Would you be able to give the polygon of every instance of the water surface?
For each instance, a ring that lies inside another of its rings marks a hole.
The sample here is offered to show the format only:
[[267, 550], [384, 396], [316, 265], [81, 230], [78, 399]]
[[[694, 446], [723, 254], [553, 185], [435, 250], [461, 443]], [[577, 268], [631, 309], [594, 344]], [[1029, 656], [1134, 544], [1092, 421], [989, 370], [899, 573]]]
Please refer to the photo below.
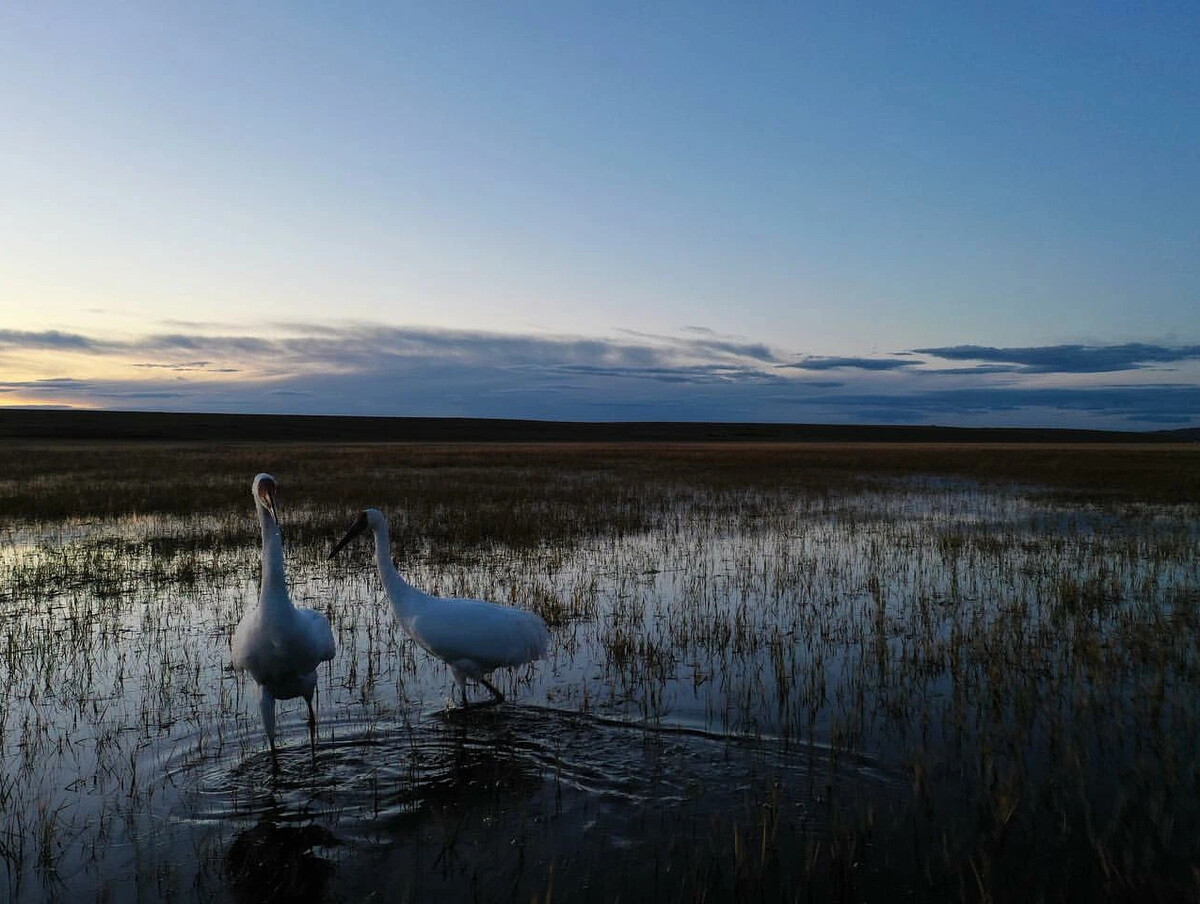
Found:
[[[457, 711], [450, 674], [399, 633], [363, 543], [331, 563], [324, 543], [298, 539], [286, 547], [293, 600], [329, 613], [340, 652], [319, 674], [317, 745], [310, 748], [302, 700], [279, 704], [280, 758], [273, 766], [260, 727], [254, 683], [229, 669], [229, 638], [243, 611], [257, 600], [257, 545], [250, 512], [243, 532], [223, 517], [122, 517], [9, 527], [0, 550], [4, 635], [0, 734], [1, 882], [10, 900], [165, 897], [263, 901], [320, 890], [329, 900], [437, 895], [523, 901], [551, 891], [572, 899], [713, 894], [774, 897], [799, 890], [883, 899], [900, 884], [935, 897], [970, 881], [1001, 896], [1035, 883], [1050, 897], [1138, 888], [1184, 889], [1197, 855], [1197, 604], [1200, 600], [1196, 512], [1185, 507], [1072, 504], [1023, 488], [911, 479], [822, 495], [755, 491], [733, 505], [686, 493], [654, 529], [608, 533], [560, 546], [488, 546], [450, 557], [425, 548], [392, 550], [408, 579], [433, 593], [484, 597], [538, 608], [553, 624], [550, 657], [502, 677], [508, 704]], [[285, 534], [306, 522], [300, 506], [285, 510]]]

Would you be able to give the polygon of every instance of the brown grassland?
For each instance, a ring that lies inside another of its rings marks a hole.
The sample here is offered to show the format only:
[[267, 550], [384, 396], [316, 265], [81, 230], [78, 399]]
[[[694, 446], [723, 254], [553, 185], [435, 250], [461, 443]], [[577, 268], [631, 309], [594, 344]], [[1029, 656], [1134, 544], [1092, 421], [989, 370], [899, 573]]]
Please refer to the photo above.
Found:
[[[1200, 503], [1200, 444], [684, 443], [558, 443], [360, 444], [310, 443], [22, 442], [0, 443], [0, 514], [21, 518], [101, 517], [129, 513], [180, 513], [243, 510], [248, 476], [263, 470], [275, 473], [308, 507], [351, 510], [369, 504], [384, 508], [403, 505], [416, 517], [434, 507], [448, 507], [478, 523], [459, 523], [455, 529], [482, 536], [501, 531], [509, 543], [516, 533], [547, 531], [547, 540], [570, 528], [556, 516], [572, 508], [568, 521], [593, 529], [604, 525], [587, 524], [587, 512], [636, 520], [639, 508], [689, 481], [719, 491], [766, 485], [811, 491], [838, 490], [865, 480], [923, 475], [966, 478], [983, 482], [1028, 484], [1096, 500]], [[625, 506], [591, 508], [597, 495]]]

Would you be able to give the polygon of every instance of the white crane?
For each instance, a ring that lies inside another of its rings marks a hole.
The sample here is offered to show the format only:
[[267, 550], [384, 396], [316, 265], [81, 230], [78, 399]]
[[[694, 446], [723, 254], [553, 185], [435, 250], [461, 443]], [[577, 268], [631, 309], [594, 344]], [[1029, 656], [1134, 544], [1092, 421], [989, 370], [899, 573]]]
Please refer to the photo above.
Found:
[[354, 538], [369, 528], [374, 533], [376, 562], [379, 574], [397, 617], [406, 633], [423, 648], [449, 665], [462, 693], [463, 705], [467, 707], [466, 680], [475, 680], [492, 693], [494, 702], [503, 702], [505, 696], [486, 678], [495, 668], [516, 666], [544, 657], [549, 643], [548, 629], [540, 616], [525, 610], [475, 599], [435, 597], [415, 588], [399, 575], [391, 560], [388, 524], [384, 515], [376, 509], [366, 509], [330, 553], [330, 559]]
[[316, 667], [335, 656], [335, 644], [329, 621], [324, 614], [308, 609], [294, 607], [287, 591], [282, 543], [277, 514], [275, 478], [263, 472], [254, 478], [252, 490], [262, 534], [262, 575], [259, 604], [244, 614], [232, 638], [232, 661], [235, 668], [248, 671], [259, 685], [261, 693], [260, 709], [273, 757], [275, 753], [275, 700], [303, 697], [308, 705], [310, 738], [315, 745], [316, 718], [312, 703], [316, 682]]

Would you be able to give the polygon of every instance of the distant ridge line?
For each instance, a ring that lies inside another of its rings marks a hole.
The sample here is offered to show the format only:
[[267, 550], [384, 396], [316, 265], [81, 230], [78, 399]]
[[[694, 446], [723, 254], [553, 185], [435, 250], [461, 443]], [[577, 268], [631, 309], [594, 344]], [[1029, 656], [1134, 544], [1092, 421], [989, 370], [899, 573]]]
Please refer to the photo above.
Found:
[[637, 421], [615, 422], [581, 422], [449, 417], [368, 417], [333, 415], [275, 415], [0, 408], [0, 440], [86, 440], [207, 442], [481, 442], [750, 442], [1151, 443], [1200, 442], [1200, 428], [1151, 431], [1115, 431], [1064, 429], [921, 426]]

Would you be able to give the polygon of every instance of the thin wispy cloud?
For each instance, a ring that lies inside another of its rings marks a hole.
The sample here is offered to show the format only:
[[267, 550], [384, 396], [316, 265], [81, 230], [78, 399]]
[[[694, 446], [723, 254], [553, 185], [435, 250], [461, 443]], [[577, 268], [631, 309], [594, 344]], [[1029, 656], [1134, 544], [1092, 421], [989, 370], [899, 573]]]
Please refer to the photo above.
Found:
[[731, 358], [743, 358], [761, 362], [774, 362], [778, 360], [776, 353], [765, 344], [760, 342], [749, 342], [736, 338], [719, 336], [714, 330], [692, 326], [685, 328], [685, 332], [696, 334], [702, 338], [678, 337], [626, 329], [618, 330], [619, 335], [628, 336], [639, 342], [649, 342], [659, 348], [685, 353], [727, 356]]
[[233, 367], [218, 367], [207, 361], [197, 361], [193, 362], [171, 362], [167, 363], [137, 362], [131, 364], [132, 367], [149, 370], [163, 370], [181, 373], [195, 373], [230, 374], [239, 372], [239, 368]]
[[765, 383], [773, 382], [780, 383], [789, 382], [779, 376], [759, 370], [718, 364], [665, 367], [611, 367], [581, 364], [563, 364], [550, 368], [565, 374], [585, 374], [589, 376], [603, 376], [627, 379], [640, 379], [679, 383], [731, 383], [742, 382]]
[[[143, 384], [127, 381], [110, 381], [67, 378], [49, 378], [29, 381], [10, 381], [0, 383], [0, 393], [47, 394], [51, 397], [75, 404], [87, 404], [101, 399], [113, 403], [149, 399], [186, 399], [190, 393], [183, 390], [162, 388], [156, 383]], [[117, 404], [113, 407], [129, 407]]]
[[966, 375], [977, 377], [985, 375], [1030, 373], [1031, 371], [1019, 365], [1011, 364], [976, 364], [972, 365], [940, 368], [924, 366], [914, 372], [922, 375], [937, 376], [959, 376]]

